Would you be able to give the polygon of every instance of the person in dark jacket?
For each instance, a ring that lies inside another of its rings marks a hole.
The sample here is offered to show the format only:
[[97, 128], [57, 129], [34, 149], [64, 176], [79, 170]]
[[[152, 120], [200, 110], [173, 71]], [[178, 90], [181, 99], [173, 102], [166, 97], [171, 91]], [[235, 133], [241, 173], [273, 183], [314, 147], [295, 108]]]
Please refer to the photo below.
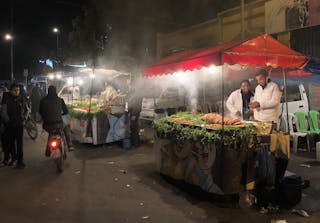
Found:
[[[4, 166], [8, 165], [10, 157], [9, 151], [8, 136], [7, 132], [5, 128], [5, 124], [3, 120], [2, 121], [2, 117], [0, 114], [0, 125], [1, 141], [2, 151], [4, 155], [3, 159], [0, 165], [3, 166]], [[10, 96], [10, 94], [9, 90], [5, 87], [3, 89], [1, 100], [1, 107], [7, 100]], [[2, 107], [0, 110], [1, 111]]]
[[2, 104], [1, 116], [5, 124], [5, 128], [7, 133], [8, 139], [8, 147], [5, 156], [5, 161], [9, 161], [9, 154], [11, 154], [11, 162], [7, 165], [12, 165], [16, 159], [17, 161], [16, 168], [24, 168], [25, 166], [23, 159], [23, 125], [24, 117], [23, 119], [24, 110], [23, 112], [24, 104], [24, 100], [19, 96], [20, 92], [19, 84], [12, 84], [10, 88], [10, 96], [5, 100], [3, 106]]
[[37, 114], [39, 110], [39, 108], [40, 100], [45, 96], [44, 93], [40, 87], [39, 83], [38, 83], [32, 88], [30, 97], [31, 103], [31, 114], [33, 119], [36, 120], [37, 120]]
[[141, 96], [139, 96], [135, 90], [135, 89], [132, 88], [130, 94], [128, 105], [129, 114], [130, 120], [130, 136], [132, 144], [135, 147], [139, 147], [141, 143], [140, 139], [139, 130], [140, 130], [139, 123], [139, 117], [141, 110], [142, 100]]
[[[58, 96], [56, 92], [56, 87], [54, 86], [49, 86], [47, 96], [40, 100], [39, 112], [43, 121], [43, 129], [47, 131], [48, 132], [50, 132], [56, 129], [63, 129], [69, 149], [70, 152], [72, 149], [72, 143], [70, 137], [70, 133], [68, 128], [64, 128], [63, 120], [61, 115], [65, 115], [69, 113], [66, 105], [63, 99], [59, 97]], [[47, 152], [46, 155], [48, 155]]]

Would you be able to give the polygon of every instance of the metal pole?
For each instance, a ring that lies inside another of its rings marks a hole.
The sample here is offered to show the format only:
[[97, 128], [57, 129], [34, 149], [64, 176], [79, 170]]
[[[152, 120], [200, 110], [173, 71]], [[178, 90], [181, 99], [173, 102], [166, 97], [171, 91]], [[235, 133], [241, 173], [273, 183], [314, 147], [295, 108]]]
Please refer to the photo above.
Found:
[[74, 87], [75, 89], [74, 80], [74, 72], [72, 72], [73, 83], [72, 84], [72, 98], [71, 103], [73, 106], [74, 98]]
[[290, 132], [289, 125], [289, 117], [288, 113], [289, 115], [288, 108], [287, 94], [287, 90], [286, 77], [286, 71], [282, 68], [283, 75], [284, 87], [285, 105], [286, 103], [286, 111], [287, 127], [286, 125], [288, 132]]
[[241, 38], [244, 39], [244, 0], [241, 0]]
[[14, 79], [13, 64], [13, 39], [11, 39], [11, 44], [10, 42], [11, 48], [10, 46], [11, 50], [10, 48], [11, 53], [10, 51], [11, 63], [11, 80], [13, 83]]
[[222, 70], [221, 77], [222, 78], [221, 83], [222, 87], [221, 88], [222, 93], [221, 95], [222, 105], [221, 109], [222, 115], [222, 130], [224, 134], [224, 111], [225, 113], [224, 108], [224, 102], [225, 98], [224, 95], [225, 89], [224, 80], [226, 67], [225, 62], [222, 66]]
[[[13, 36], [11, 39], [10, 48], [11, 66], [11, 82], [15, 81], [14, 80], [13, 62]], [[13, 13], [14, 1], [12, 1], [11, 4], [11, 13], [10, 22], [11, 28], [10, 26], [11, 34], [11, 35], [15, 35], [13, 33], [14, 29], [13, 31]]]
[[56, 39], [56, 53], [58, 59], [59, 44], [59, 32], [57, 32]]
[[[91, 82], [90, 93], [89, 102], [89, 106], [88, 115], [91, 111], [92, 101], [93, 87], [93, 79], [95, 78], [91, 77]], [[92, 75], [94, 75], [95, 69], [95, 67], [93, 67], [92, 70]]]

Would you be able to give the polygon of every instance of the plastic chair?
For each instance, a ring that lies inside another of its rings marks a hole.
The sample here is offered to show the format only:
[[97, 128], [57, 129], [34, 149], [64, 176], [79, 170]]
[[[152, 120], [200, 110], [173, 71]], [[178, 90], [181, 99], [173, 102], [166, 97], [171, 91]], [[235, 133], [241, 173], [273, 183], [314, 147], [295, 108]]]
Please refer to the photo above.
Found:
[[[294, 123], [297, 127], [297, 122], [298, 122], [294, 114], [289, 114], [289, 125], [284, 125], [286, 126], [287, 133], [288, 132], [290, 132], [290, 137], [292, 138], [293, 142], [293, 152], [297, 153], [298, 147], [299, 138], [306, 138], [307, 143], [307, 147], [308, 151], [310, 151], [310, 147], [308, 134], [306, 133], [301, 132], [297, 131], [294, 131]], [[287, 121], [286, 118], [285, 116], [284, 120], [285, 124]], [[290, 128], [287, 131], [287, 126]]]
[[306, 133], [307, 135], [308, 150], [310, 153], [310, 139], [313, 138], [313, 137], [315, 133], [314, 131], [310, 130], [310, 126], [308, 122], [309, 121], [308, 114], [307, 112], [296, 112], [295, 114], [297, 130], [299, 132]]
[[310, 127], [309, 123], [308, 122], [308, 113], [306, 112], [297, 112], [296, 111], [295, 116], [297, 120], [297, 129], [300, 133], [301, 132], [309, 134], [312, 134], [312, 132], [309, 127]]
[[320, 134], [319, 121], [319, 112], [314, 110], [310, 110], [312, 111], [309, 111], [309, 120], [311, 131], [316, 134]]

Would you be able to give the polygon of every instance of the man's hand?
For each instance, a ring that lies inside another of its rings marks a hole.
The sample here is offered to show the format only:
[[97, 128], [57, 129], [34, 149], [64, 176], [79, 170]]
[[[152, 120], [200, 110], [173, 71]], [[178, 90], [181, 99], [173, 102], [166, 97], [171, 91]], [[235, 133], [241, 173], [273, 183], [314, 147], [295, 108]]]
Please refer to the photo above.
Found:
[[241, 113], [242, 112], [238, 111], [235, 113], [237, 116], [241, 116]]
[[252, 102], [251, 102], [249, 106], [251, 109], [259, 108], [260, 107], [260, 103], [256, 101]]

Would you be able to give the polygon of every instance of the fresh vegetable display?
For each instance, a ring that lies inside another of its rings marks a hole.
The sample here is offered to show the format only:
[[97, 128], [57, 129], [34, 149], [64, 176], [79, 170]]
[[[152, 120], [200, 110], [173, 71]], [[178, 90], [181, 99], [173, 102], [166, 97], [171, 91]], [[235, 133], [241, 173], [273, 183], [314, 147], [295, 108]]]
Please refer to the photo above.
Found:
[[156, 120], [153, 123], [156, 134], [161, 137], [180, 142], [183, 141], [188, 140], [195, 143], [199, 142], [202, 144], [214, 143], [215, 144], [222, 144], [222, 138], [223, 140], [223, 144], [228, 147], [241, 150], [247, 150], [252, 140], [253, 126], [250, 124], [243, 124], [240, 120], [231, 118], [225, 118], [224, 121], [225, 124], [222, 129], [222, 119], [216, 114], [210, 113], [205, 115], [183, 112], [174, 115]]
[[106, 115], [108, 112], [109, 110], [110, 109], [103, 106], [101, 106], [96, 102], [91, 102], [91, 106], [89, 100], [78, 100], [74, 102], [73, 105], [67, 105], [71, 117], [81, 120], [82, 119], [92, 119], [93, 116], [97, 116]]

